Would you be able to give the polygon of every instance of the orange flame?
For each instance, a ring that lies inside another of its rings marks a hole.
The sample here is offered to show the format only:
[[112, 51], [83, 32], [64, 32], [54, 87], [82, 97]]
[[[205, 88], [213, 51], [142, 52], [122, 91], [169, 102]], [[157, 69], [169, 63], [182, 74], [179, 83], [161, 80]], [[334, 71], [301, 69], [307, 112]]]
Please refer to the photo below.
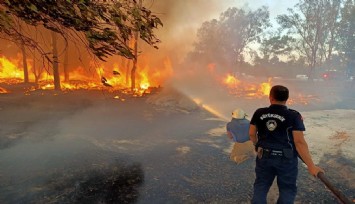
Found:
[[223, 79], [223, 83], [227, 85], [229, 87], [234, 88], [240, 84], [240, 81], [234, 76], [230, 74], [229, 74]]
[[0, 87], [0, 94], [10, 93], [9, 92], [9, 91], [4, 88]]
[[[250, 99], [259, 98], [267, 96], [269, 96], [270, 91], [272, 87], [272, 78], [268, 78], [267, 82], [256, 83], [248, 82], [245, 80], [239, 80], [235, 77], [229, 74], [222, 79], [222, 84], [227, 87], [228, 90], [231, 95], [235, 95], [239, 97], [242, 97]], [[288, 105], [299, 104], [308, 105], [310, 100], [315, 101], [319, 100], [320, 99], [313, 95], [304, 95], [300, 93], [294, 97], [290, 98], [287, 103]]]
[[268, 96], [270, 92], [272, 86], [271, 83], [271, 77], [270, 79], [269, 77], [268, 82], [264, 82], [259, 85], [258, 93]]
[[[129, 90], [131, 85], [130, 84], [131, 64], [127, 63], [121, 67], [116, 63], [112, 66], [102, 64], [97, 67], [92, 62], [91, 66], [96, 67], [93, 72], [83, 67], [78, 67], [69, 72], [70, 80], [68, 81], [64, 81], [64, 74], [60, 76], [61, 84], [61, 88], [65, 90], [88, 89], [100, 89], [105, 88], [110, 91], [122, 90], [126, 89]], [[172, 76], [173, 70], [171, 65], [170, 58], [165, 58], [163, 67], [152, 68], [143, 62], [149, 61], [143, 58], [145, 56], [140, 56], [140, 60], [138, 64], [135, 77], [136, 85], [135, 95], [139, 96], [145, 93], [149, 93], [149, 89], [152, 87], [159, 87], [164, 83], [166, 79]], [[9, 59], [4, 56], [0, 57], [0, 83], [6, 83], [10, 84], [21, 83], [24, 77], [23, 72], [19, 65], [21, 60], [17, 59]], [[38, 87], [41, 89], [54, 89], [53, 81], [53, 77], [48, 73], [46, 74], [42, 74], [40, 79], [38, 81]], [[34, 81], [35, 77], [32, 73], [31, 60], [29, 59], [29, 65], [30, 81]], [[128, 93], [130, 91], [124, 91]]]
[[[15, 80], [19, 80], [23, 79], [23, 71], [18, 68], [18, 61], [11, 61], [7, 58], [3, 56], [4, 57], [0, 57], [0, 80], [1, 78], [3, 83], [4, 82], [10, 83], [14, 81]], [[4, 79], [8, 79], [8, 80], [4, 80]], [[10, 78], [11, 80], [10, 82], [9, 80]]]
[[271, 78], [268, 79], [268, 82], [263, 82], [259, 84], [257, 84], [238, 79], [234, 76], [230, 74], [227, 74], [222, 80], [222, 84], [226, 85], [232, 95], [235, 95], [247, 97], [259, 97], [268, 96], [272, 85]]

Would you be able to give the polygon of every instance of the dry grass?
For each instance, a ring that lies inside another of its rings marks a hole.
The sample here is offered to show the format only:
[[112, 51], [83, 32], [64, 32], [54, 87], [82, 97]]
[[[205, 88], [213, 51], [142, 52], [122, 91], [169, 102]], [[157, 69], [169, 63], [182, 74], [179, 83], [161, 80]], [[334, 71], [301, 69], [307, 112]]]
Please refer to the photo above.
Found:
[[339, 146], [338, 147], [345, 143], [345, 142], [349, 141], [350, 137], [346, 131], [337, 131], [332, 135], [330, 137], [331, 140], [335, 140], [336, 141], [335, 146]]

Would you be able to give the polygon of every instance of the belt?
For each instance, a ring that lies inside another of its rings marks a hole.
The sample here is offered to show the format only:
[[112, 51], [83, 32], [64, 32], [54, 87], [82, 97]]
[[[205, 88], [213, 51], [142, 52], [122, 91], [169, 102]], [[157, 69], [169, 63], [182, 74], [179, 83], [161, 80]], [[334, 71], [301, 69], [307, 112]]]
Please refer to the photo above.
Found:
[[266, 157], [268, 153], [269, 156], [282, 156], [284, 155], [282, 150], [265, 149], [263, 149], [263, 154], [267, 154], [265, 155]]
[[273, 157], [282, 157], [284, 156], [284, 152], [281, 150], [270, 149], [258, 147], [258, 153], [257, 153], [259, 158], [261, 159], [262, 158], [267, 158], [272, 156]]

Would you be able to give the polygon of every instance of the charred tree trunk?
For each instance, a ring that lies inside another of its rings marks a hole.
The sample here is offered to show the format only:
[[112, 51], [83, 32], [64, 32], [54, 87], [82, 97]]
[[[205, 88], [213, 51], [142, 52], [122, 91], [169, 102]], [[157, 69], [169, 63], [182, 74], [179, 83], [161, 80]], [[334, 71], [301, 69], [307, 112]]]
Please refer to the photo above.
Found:
[[125, 83], [127, 87], [129, 87], [130, 77], [130, 64], [131, 60], [127, 59], [124, 57], [122, 57], [121, 60], [121, 67], [125, 70], [124, 74], [125, 72]]
[[21, 45], [21, 50], [23, 58], [23, 63], [24, 79], [24, 83], [29, 83], [28, 68], [27, 61], [27, 57], [25, 47], [23, 42]]
[[[134, 91], [136, 87], [135, 84], [135, 75], [137, 67], [138, 57], [138, 43], [139, 35], [139, 31], [137, 30], [134, 37], [135, 42], [134, 43], [134, 56], [135, 56], [133, 60], [133, 66], [131, 72], [131, 91]], [[143, 0], [139, 0], [137, 7], [141, 9]]]
[[35, 84], [38, 85], [39, 80], [39, 76], [37, 74], [37, 69], [36, 60], [37, 62], [36, 55], [36, 50], [34, 50], [33, 53], [33, 64], [32, 69], [35, 79]]
[[129, 85], [130, 79], [129, 81], [130, 77], [130, 72], [129, 71], [131, 64], [131, 60], [128, 60], [127, 64], [126, 65], [126, 85], [129, 86]]
[[54, 85], [54, 89], [57, 90], [61, 90], [60, 79], [59, 70], [58, 61], [58, 57], [57, 40], [57, 35], [56, 33], [52, 31], [51, 33], [52, 37], [52, 43], [53, 61], [53, 69]]
[[[20, 46], [22, 54], [23, 61], [23, 65], [24, 79], [24, 83], [29, 83], [28, 70], [27, 62], [27, 58], [24, 40], [21, 37], [21, 44]], [[19, 30], [21, 34], [22, 32], [22, 27], [20, 21], [19, 23]]]
[[[35, 79], [35, 83], [38, 89], [39, 87], [39, 80], [41, 76], [43, 67], [42, 66], [44, 65], [37, 67], [37, 62], [36, 49], [33, 49], [33, 63], [32, 72], [34, 75]], [[37, 28], [35, 28], [35, 39], [37, 43], [38, 38], [36, 37], [38, 37], [37, 33], [38, 34]], [[42, 59], [44, 59], [43, 57]]]
[[68, 63], [69, 53], [69, 49], [68, 45], [69, 46], [68, 44], [66, 48], [65, 50], [64, 61], [63, 65], [64, 77], [65, 77], [64, 81], [67, 82], [69, 81], [69, 74]]
[[133, 66], [131, 72], [131, 90], [134, 91], [135, 89], [135, 75], [137, 67], [138, 57], [138, 41], [137, 43], [138, 37], [138, 32], [136, 32], [135, 36], [134, 53], [135, 58], [133, 60]]

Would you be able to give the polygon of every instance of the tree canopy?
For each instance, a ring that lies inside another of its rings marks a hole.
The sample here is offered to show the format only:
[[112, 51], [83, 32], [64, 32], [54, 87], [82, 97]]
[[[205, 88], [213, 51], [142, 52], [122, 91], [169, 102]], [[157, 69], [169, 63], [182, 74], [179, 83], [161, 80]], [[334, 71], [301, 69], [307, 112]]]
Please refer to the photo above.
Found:
[[341, 15], [341, 20], [339, 24], [339, 34], [338, 49], [341, 50], [341, 54], [343, 54], [348, 72], [349, 75], [354, 75], [355, 73], [355, 1], [353, 0], [346, 0], [346, 1], [342, 10]]
[[228, 9], [220, 15], [219, 20], [213, 19], [213, 20], [204, 22], [197, 32], [197, 41], [194, 46], [194, 50], [192, 53], [194, 56], [206, 59], [218, 59], [220, 64], [230, 66], [239, 62], [243, 61], [243, 56], [242, 54], [250, 44], [260, 40], [263, 30], [269, 26], [269, 12], [267, 7], [262, 7], [254, 11], [236, 8], [234, 7]]
[[[109, 1], [91, 0], [4, 0], [0, 2], [0, 32], [8, 36], [13, 36], [14, 33], [19, 33], [14, 24], [14, 16], [29, 24], [34, 26], [41, 25], [64, 36], [70, 31], [76, 31], [71, 37], [77, 37], [84, 42], [97, 57], [102, 60], [111, 55], [121, 55], [127, 58], [135, 58], [129, 45], [129, 41], [135, 32], [139, 32], [142, 40], [155, 47], [159, 40], [154, 34], [154, 30], [159, 26], [163, 26], [161, 20], [148, 9], [144, 7], [137, 6], [137, 3], [133, 0], [113, 0]], [[28, 45], [34, 45], [32, 40], [28, 36], [26, 41]], [[84, 41], [78, 33], [84, 34], [85, 39]], [[27, 36], [20, 35], [22, 38]]]
[[312, 72], [316, 66], [320, 66], [325, 63], [329, 63], [333, 54], [338, 36], [338, 25], [340, 17], [341, 7], [341, 0], [302, 0], [296, 5], [295, 9], [288, 9], [289, 14], [278, 15], [277, 20], [283, 30], [287, 31], [287, 35], [293, 36], [296, 40], [296, 47], [300, 56], [304, 56], [307, 64], [311, 69]]

